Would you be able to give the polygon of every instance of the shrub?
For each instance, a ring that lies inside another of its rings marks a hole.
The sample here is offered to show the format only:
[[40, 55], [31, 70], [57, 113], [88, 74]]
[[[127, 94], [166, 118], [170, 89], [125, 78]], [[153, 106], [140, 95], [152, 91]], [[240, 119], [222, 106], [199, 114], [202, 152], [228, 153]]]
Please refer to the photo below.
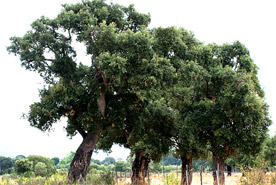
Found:
[[61, 175], [67, 176], [66, 175], [68, 174], [68, 170], [65, 168], [61, 169], [58, 169], [56, 174]]
[[38, 162], [35, 166], [35, 175], [40, 176], [46, 176], [47, 174], [47, 168], [46, 164], [42, 162]]
[[240, 184], [243, 185], [253, 185], [251, 184], [257, 185], [272, 184], [276, 184], [275, 172], [273, 173], [266, 173], [266, 169], [264, 166], [260, 166], [258, 167], [240, 168], [243, 174], [243, 175], [240, 179]]
[[27, 159], [20, 159], [16, 161], [16, 172], [19, 174], [24, 174], [25, 172], [32, 171], [32, 167], [33, 163]]
[[33, 162], [32, 171], [36, 172], [35, 171], [35, 167], [37, 163], [41, 162], [45, 164], [46, 166], [47, 172], [47, 176], [49, 176], [53, 174], [54, 172], [55, 174], [55, 169], [53, 165], [53, 161], [51, 159], [41, 156], [35, 155], [31, 155], [27, 157], [28, 160]]
[[89, 173], [86, 178], [86, 182], [87, 184], [91, 184], [108, 185], [114, 185], [115, 183], [115, 179], [111, 172], [105, 172], [107, 173], [102, 173], [99, 175], [98, 175], [94, 173]]
[[170, 173], [170, 174], [165, 176], [163, 180], [164, 184], [169, 185], [178, 185], [180, 184], [180, 180], [179, 176], [175, 173]]
[[28, 171], [24, 172], [23, 176], [26, 178], [28, 178], [35, 177], [35, 173], [32, 171]]
[[107, 173], [100, 174], [102, 175], [100, 176], [103, 182], [107, 185], [111, 185], [115, 184], [114, 176], [113, 176], [111, 172], [107, 172]]

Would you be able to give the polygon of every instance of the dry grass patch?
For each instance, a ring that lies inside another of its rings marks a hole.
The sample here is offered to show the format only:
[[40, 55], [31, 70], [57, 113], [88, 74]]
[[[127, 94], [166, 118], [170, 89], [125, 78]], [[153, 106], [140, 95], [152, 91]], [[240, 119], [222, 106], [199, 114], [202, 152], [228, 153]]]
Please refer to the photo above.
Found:
[[[225, 174], [225, 184], [228, 185], [236, 185], [240, 184], [240, 180], [242, 175], [241, 173], [232, 173], [232, 176], [227, 176], [226, 172]], [[151, 175], [150, 176], [150, 184], [153, 185], [164, 185], [163, 178], [164, 180], [163, 175], [159, 175], [159, 179], [158, 176], [158, 174], [153, 174]], [[213, 183], [213, 178], [212, 173], [203, 173], [203, 181], [202, 181], [204, 185], [212, 185]], [[193, 180], [192, 185], [200, 185], [200, 173], [194, 173], [193, 176]], [[118, 179], [118, 185], [127, 185], [131, 183], [131, 179], [129, 178], [126, 179], [122, 178], [123, 179]], [[181, 175], [182, 174], [178, 174], [178, 177], [180, 181]], [[148, 181], [148, 178], [146, 178], [146, 181]]]

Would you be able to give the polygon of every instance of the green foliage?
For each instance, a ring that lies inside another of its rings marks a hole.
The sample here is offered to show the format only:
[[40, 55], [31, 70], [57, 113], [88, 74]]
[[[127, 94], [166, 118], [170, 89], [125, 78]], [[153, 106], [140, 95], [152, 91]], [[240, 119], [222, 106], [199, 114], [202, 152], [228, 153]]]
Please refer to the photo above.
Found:
[[234, 167], [238, 164], [237, 163], [235, 159], [235, 157], [231, 156], [233, 157], [228, 157], [225, 161], [225, 166], [229, 166]]
[[91, 163], [94, 163], [98, 165], [101, 165], [101, 161], [96, 159], [91, 159]]
[[275, 156], [276, 150], [276, 136], [275, 136], [271, 138], [267, 138], [266, 142], [265, 143], [263, 148], [264, 152], [264, 157], [265, 161], [267, 161], [268, 162], [270, 166], [275, 166], [276, 164], [276, 154]]
[[162, 170], [164, 171], [162, 172], [168, 173], [172, 172], [176, 172], [178, 169], [178, 171], [181, 170], [181, 166], [175, 165], [170, 165], [168, 166], [163, 166]]
[[47, 168], [46, 164], [42, 162], [38, 162], [35, 166], [35, 170], [34, 171], [37, 176], [46, 176], [47, 174]]
[[[16, 184], [25, 185], [46, 185], [44, 184], [52, 185], [69, 184], [66, 173], [65, 175], [55, 174], [48, 177], [35, 176], [33, 172], [29, 172], [29, 175], [23, 176], [13, 176], [9, 175], [1, 176], [1, 178], [0, 185], [18, 185]], [[99, 176], [100, 175], [92, 174], [88, 174], [86, 179], [85, 184], [114, 185], [115, 181], [114, 177], [109, 171], [108, 173], [104, 173]], [[84, 184], [82, 183], [73, 183], [76, 184]]]
[[[268, 112], [268, 106], [264, 100], [264, 93], [257, 78], [257, 68], [250, 56], [247, 48], [241, 43], [237, 41], [231, 44], [218, 45], [214, 44], [205, 45], [197, 40], [192, 33], [182, 28], [171, 27], [151, 29], [147, 28], [150, 22], [150, 16], [136, 11], [133, 5], [126, 7], [115, 4], [108, 4], [103, 0], [86, 0], [76, 4], [64, 4], [61, 12], [53, 19], [42, 17], [33, 22], [30, 30], [22, 37], [12, 37], [8, 51], [20, 57], [21, 64], [25, 69], [36, 72], [45, 80], [44, 88], [39, 91], [40, 101], [32, 104], [29, 113], [24, 115], [32, 126], [44, 131], [48, 130], [63, 117], [67, 117], [67, 125], [66, 130], [69, 137], [80, 133], [84, 139], [89, 134], [100, 134], [100, 139], [97, 148], [109, 151], [114, 142], [131, 149], [132, 155], [141, 154], [158, 163], [172, 148], [176, 157], [206, 158], [209, 150], [216, 156], [228, 157], [233, 154], [240, 153], [249, 155], [258, 153], [261, 149], [271, 122]], [[73, 42], [81, 42], [86, 48], [86, 53], [91, 59], [91, 65], [85, 65], [77, 61], [77, 52], [73, 46]], [[29, 156], [28, 160], [33, 162], [33, 171], [38, 162], [46, 163], [48, 176], [54, 172], [52, 160], [39, 156]], [[75, 154], [71, 153], [59, 162], [54, 161], [58, 168], [68, 168]], [[274, 149], [267, 149], [263, 154], [272, 164]], [[120, 168], [123, 164], [110, 159], [103, 163], [110, 164], [115, 164], [115, 168]], [[94, 169], [105, 171], [102, 166], [92, 163]], [[274, 145], [273, 141], [268, 141], [268, 146]]]
[[269, 184], [275, 184], [276, 180], [275, 178], [275, 174], [267, 175], [266, 172], [266, 167], [262, 165], [261, 165], [257, 167], [241, 168], [241, 170], [244, 176], [242, 176], [240, 180], [241, 184], [242, 185], [249, 185], [254, 184], [258, 185]]
[[26, 171], [25, 173], [24, 171], [23, 177], [28, 178], [34, 177], [35, 175], [36, 174], [32, 171]]
[[157, 173], [162, 171], [162, 168], [160, 163], [150, 162], [149, 165], [149, 172], [152, 173]]
[[[105, 53], [99, 56], [98, 60], [100, 61], [101, 68], [107, 72], [106, 75], [114, 83], [113, 87], [116, 94], [125, 92], [127, 94], [122, 95], [127, 98], [120, 99], [118, 108], [123, 111], [123, 125], [117, 124], [112, 125], [113, 129], [108, 129], [101, 138], [97, 147], [109, 151], [112, 145], [111, 140], [124, 146], [131, 149], [133, 155], [143, 152], [146, 157], [156, 161], [160, 161], [162, 156], [168, 153], [170, 145], [170, 132], [171, 128], [170, 124], [174, 118], [174, 113], [166, 104], [164, 97], [168, 88], [173, 85], [173, 81], [175, 77], [175, 70], [168, 59], [155, 55], [152, 47], [154, 39], [148, 30], [142, 29], [136, 32], [125, 31], [118, 35], [118, 43], [123, 47], [119, 49], [127, 52], [125, 53], [119, 50], [118, 54]], [[131, 44], [136, 42], [136, 46]]]
[[179, 185], [180, 183], [180, 179], [181, 179], [178, 175], [174, 173], [169, 173], [171, 174], [166, 175], [163, 180], [164, 184], [169, 185]]
[[197, 63], [199, 52], [195, 52], [195, 49], [202, 47], [202, 44], [195, 39], [193, 34], [181, 28], [170, 27], [168, 28], [159, 28], [154, 30], [154, 34], [156, 38], [155, 47], [157, 51], [163, 56], [169, 58], [176, 71], [176, 75], [173, 86], [167, 90], [171, 93], [167, 98], [169, 106], [174, 110], [174, 118], [171, 122], [170, 129], [172, 130], [170, 138], [174, 149], [175, 156], [180, 157], [188, 155], [195, 157], [199, 157], [198, 154], [204, 154], [205, 143], [199, 143], [200, 137], [198, 130], [201, 124], [198, 120], [198, 113], [196, 111], [199, 107], [199, 98], [203, 93], [199, 90], [204, 82], [204, 78], [208, 78], [208, 75], [202, 66]]
[[[66, 130], [69, 136], [73, 136], [79, 133], [85, 138], [88, 134], [109, 129], [121, 130], [133, 120], [124, 121], [126, 116], [132, 110], [148, 104], [150, 97], [156, 97], [154, 92], [167, 88], [175, 71], [169, 60], [154, 54], [151, 31], [145, 28], [150, 24], [150, 16], [136, 11], [132, 5], [128, 7], [112, 4], [106, 4], [104, 0], [95, 0], [93, 1], [85, 1], [72, 5], [66, 4], [56, 18], [52, 19], [42, 17], [31, 24], [32, 29], [22, 37], [11, 37], [11, 44], [8, 48], [9, 52], [20, 56], [22, 66], [28, 70], [37, 72], [44, 80], [45, 84], [44, 89], [40, 90], [40, 101], [31, 105], [29, 113], [24, 116], [30, 122], [32, 127], [36, 127], [43, 131], [51, 129], [53, 124], [57, 122], [62, 117], [68, 117]], [[76, 41], [82, 43], [86, 46], [87, 55], [91, 57], [91, 65], [86, 65], [76, 62], [77, 53], [71, 44]], [[112, 138], [106, 145], [110, 146], [116, 139]], [[100, 97], [104, 98], [101, 106], [98, 101]], [[67, 164], [60, 163], [61, 167], [68, 167]], [[140, 112], [136, 112], [135, 116], [140, 116]], [[156, 149], [154, 155], [160, 153]], [[155, 137], [159, 137], [157, 132]]]
[[[73, 136], [78, 132], [84, 137], [86, 132], [96, 130], [96, 126], [105, 129], [114, 121], [119, 121], [117, 112], [111, 111], [117, 109], [112, 106], [116, 104], [108, 104], [108, 116], [103, 120], [98, 110], [97, 98], [100, 92], [107, 91], [103, 88], [108, 84], [113, 84], [106, 93], [116, 102], [118, 99], [114, 92], [125, 94], [129, 90], [135, 94], [137, 87], [144, 83], [144, 78], [141, 76], [140, 84], [134, 80], [143, 70], [142, 59], [148, 59], [150, 47], [150, 36], [148, 31], [142, 28], [150, 23], [150, 16], [136, 12], [133, 6], [125, 7], [113, 4], [109, 5], [102, 0], [96, 1], [85, 1], [73, 5], [65, 4], [60, 14], [54, 19], [43, 17], [33, 22], [31, 31], [27, 32], [23, 37], [15, 37], [11, 38], [12, 45], [7, 49], [10, 52], [20, 56], [22, 66], [28, 70], [38, 72], [43, 78], [45, 82], [45, 88], [40, 91], [40, 102], [35, 103], [30, 106], [30, 112], [25, 116], [33, 126], [45, 131], [51, 129], [53, 123], [55, 123], [63, 116], [68, 117], [68, 122], [67, 129], [68, 135]], [[85, 44], [88, 54], [93, 60], [90, 66], [83, 65], [76, 62], [77, 53], [71, 45], [75, 38], [77, 42]], [[136, 64], [140, 63], [141, 69], [129, 76], [138, 66], [129, 64]], [[130, 81], [129, 86], [124, 85], [126, 81]], [[107, 78], [108, 82], [102, 80]]]
[[114, 166], [114, 170], [120, 172], [122, 172], [131, 171], [131, 167], [127, 162], [121, 161], [117, 161]]
[[236, 161], [237, 161], [236, 164], [237, 166], [240, 165], [243, 167], [252, 167], [260, 165], [258, 162], [260, 158], [258, 156], [254, 156], [250, 155], [240, 154], [239, 156], [238, 154]]
[[91, 164], [90, 165], [88, 170], [93, 172], [97, 172], [95, 171], [100, 172], [107, 172], [110, 166], [111, 168], [111, 166], [100, 165], [93, 163]]
[[[54, 166], [53, 165], [53, 161], [51, 159], [41, 156], [33, 155], [31, 155], [27, 157], [28, 160], [32, 162], [32, 171], [36, 173], [37, 175], [35, 166], [40, 162], [39, 168], [43, 168], [42, 166], [46, 165], [46, 173], [45, 175], [49, 176], [55, 172]], [[43, 175], [44, 175], [44, 171], [41, 169], [39, 170], [41, 170]], [[40, 164], [43, 163], [44, 165]], [[38, 173], [40, 173], [39, 171]]]
[[205, 172], [209, 171], [212, 167], [212, 161], [202, 160], [193, 160], [192, 162], [193, 168], [193, 172], [200, 172], [201, 170], [201, 165], [203, 168], [203, 172]]
[[[205, 121], [206, 125], [209, 129], [210, 136], [209, 139], [213, 153], [218, 156], [228, 155], [235, 151], [241, 151], [245, 153], [258, 153], [264, 140], [271, 121], [268, 115], [268, 107], [263, 98], [263, 94], [256, 76], [256, 67], [249, 55], [249, 51], [239, 42], [235, 42], [231, 45], [227, 44], [220, 46], [213, 45], [209, 46], [213, 53], [212, 55], [213, 59], [209, 61], [211, 65], [205, 66], [208, 72], [212, 74], [208, 82], [207, 98], [214, 102], [210, 104], [209, 109], [212, 113]], [[207, 128], [203, 130], [208, 130]]]
[[75, 152], [72, 151], [69, 153], [61, 160], [60, 161], [57, 166], [57, 168], [65, 168], [69, 169], [71, 163], [74, 157], [75, 153]]
[[175, 133], [173, 140], [176, 146], [176, 154], [182, 156], [190, 155], [194, 157], [206, 158], [207, 150], [210, 149], [214, 156], [222, 156], [226, 157], [235, 153], [256, 154], [261, 150], [263, 141], [265, 140], [269, 125], [271, 125], [271, 121], [268, 114], [268, 107], [264, 100], [262, 91], [256, 75], [256, 67], [249, 55], [249, 51], [239, 42], [235, 42], [232, 44], [226, 44], [219, 46], [215, 44], [199, 47], [199, 51], [194, 60], [183, 63], [179, 72], [180, 79], [179, 86], [175, 87], [175, 95], [171, 104], [178, 110], [179, 117], [178, 122], [175, 122]]
[[9, 157], [0, 156], [0, 175], [4, 174], [8, 174], [12, 172], [14, 167], [15, 167], [15, 160], [14, 160]]
[[117, 161], [113, 164], [109, 164], [105, 161], [112, 159], [110, 160], [114, 159], [112, 157], [110, 158], [106, 158], [100, 163], [99, 164], [94, 162], [91, 163], [88, 170], [90, 174], [92, 172], [93, 174], [97, 173], [95, 174], [103, 173], [107, 173], [111, 171], [116, 172], [114, 171], [121, 172], [130, 172], [131, 170], [131, 163], [123, 161]]
[[15, 160], [27, 158], [23, 155], [17, 155], [15, 158]]
[[273, 167], [273, 165], [271, 165], [270, 160], [267, 160], [265, 156], [265, 153], [267, 149], [267, 142], [266, 142], [261, 146], [263, 146], [261, 151], [258, 153], [254, 155], [246, 154], [241, 153], [235, 156], [228, 157], [225, 161], [225, 165], [235, 167], [247, 168], [250, 167], [252, 168], [258, 166], [266, 167], [266, 168], [270, 166], [271, 167]]
[[109, 172], [101, 174], [100, 178], [101, 178], [102, 183], [108, 185], [114, 185], [115, 183], [115, 179], [111, 172]]
[[106, 157], [102, 162], [101, 160], [101, 164], [107, 165], [114, 164], [116, 162], [114, 158], [112, 157]]
[[54, 166], [57, 166], [58, 162], [59, 164], [60, 159], [57, 157], [55, 157], [51, 159], [53, 162]]
[[56, 174], [60, 175], [64, 175], [64, 176], [68, 174], [68, 170], [64, 168], [62, 169], [58, 169]]
[[175, 158], [171, 153], [167, 156], [163, 157], [162, 161], [162, 165], [166, 166], [171, 165], [180, 165], [181, 164], [181, 160], [177, 158]]
[[33, 167], [33, 162], [27, 159], [18, 159], [15, 164], [16, 166], [16, 170], [17, 174], [24, 174], [25, 172], [29, 172], [33, 170], [32, 165]]

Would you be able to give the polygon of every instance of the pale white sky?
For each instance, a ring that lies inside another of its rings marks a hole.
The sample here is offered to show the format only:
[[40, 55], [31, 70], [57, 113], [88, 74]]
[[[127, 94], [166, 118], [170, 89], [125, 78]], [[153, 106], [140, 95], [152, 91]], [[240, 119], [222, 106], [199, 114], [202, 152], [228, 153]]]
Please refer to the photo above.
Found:
[[[113, 0], [113, 2], [125, 5], [133, 3], [138, 11], [151, 14], [151, 27], [160, 27], [175, 26], [182, 27], [195, 33], [196, 38], [206, 43], [214, 42], [220, 44], [227, 42], [231, 43], [236, 40], [240, 40], [250, 50], [251, 56], [259, 68], [259, 79], [265, 91], [267, 103], [270, 105], [270, 116], [275, 123], [276, 115], [276, 88], [273, 81], [276, 79], [276, 74], [275, 70], [276, 66], [275, 52], [276, 48], [276, 24], [275, 20], [276, 16], [276, 1], [272, 0], [192, 0]], [[0, 155], [11, 156], [22, 154], [27, 156], [32, 154], [50, 157], [57, 156], [63, 158], [67, 152], [75, 151], [81, 142], [81, 136], [76, 136], [72, 139], [66, 138], [66, 133], [63, 129], [66, 123], [63, 121], [55, 125], [55, 132], [49, 133], [43, 133], [37, 129], [30, 127], [28, 122], [20, 118], [23, 112], [27, 113], [29, 105], [38, 100], [38, 90], [41, 80], [37, 75], [20, 67], [19, 58], [12, 55], [8, 55], [6, 48], [9, 44], [9, 38], [13, 36], [21, 36], [29, 30], [32, 22], [43, 15], [53, 18], [57, 15], [61, 8], [60, 4], [67, 3], [74, 3], [79, 1], [73, 0], [11, 0], [1, 2], [0, 11], [0, 54], [1, 58], [0, 71]], [[113, 153], [108, 155], [116, 158], [126, 158], [129, 152], [125, 149], [120, 148], [116, 146]], [[91, 157], [102, 160], [106, 155], [100, 153]], [[276, 128], [274, 123], [270, 128], [270, 135], [274, 135]]]

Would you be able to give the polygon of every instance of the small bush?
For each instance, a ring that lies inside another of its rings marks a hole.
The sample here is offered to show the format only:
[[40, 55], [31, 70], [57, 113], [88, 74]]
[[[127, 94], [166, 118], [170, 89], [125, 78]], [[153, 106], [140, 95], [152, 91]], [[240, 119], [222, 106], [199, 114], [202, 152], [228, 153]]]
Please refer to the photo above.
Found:
[[111, 172], [107, 172], [105, 173], [101, 173], [100, 175], [91, 173], [88, 174], [86, 178], [86, 183], [89, 184], [110, 185], [114, 185], [115, 183], [115, 179]]
[[28, 171], [24, 173], [23, 176], [23, 177], [28, 178], [35, 177], [35, 173], [31, 171]]
[[180, 184], [180, 180], [179, 176], [175, 173], [170, 173], [170, 174], [165, 176], [163, 180], [164, 184], [169, 185], [178, 185]]
[[276, 183], [275, 172], [273, 173], [266, 173], [267, 168], [261, 166], [259, 167], [254, 167], [244, 168], [240, 168], [243, 174], [243, 175], [240, 180], [240, 184], [243, 185], [261, 185], [270, 184], [274, 184]]
[[58, 169], [56, 173], [57, 174], [63, 176], [69, 175], [68, 174], [68, 170], [65, 168], [61, 169]]
[[16, 172], [19, 174], [24, 174], [25, 172], [32, 171], [32, 167], [33, 163], [27, 159], [18, 159], [16, 162]]
[[111, 172], [106, 172], [108, 173], [101, 174], [101, 178], [105, 184], [110, 185], [116, 184], [115, 183], [114, 177]]
[[42, 177], [47, 175], [47, 168], [46, 164], [42, 162], [38, 162], [35, 166], [35, 175], [39, 176], [43, 176]]

